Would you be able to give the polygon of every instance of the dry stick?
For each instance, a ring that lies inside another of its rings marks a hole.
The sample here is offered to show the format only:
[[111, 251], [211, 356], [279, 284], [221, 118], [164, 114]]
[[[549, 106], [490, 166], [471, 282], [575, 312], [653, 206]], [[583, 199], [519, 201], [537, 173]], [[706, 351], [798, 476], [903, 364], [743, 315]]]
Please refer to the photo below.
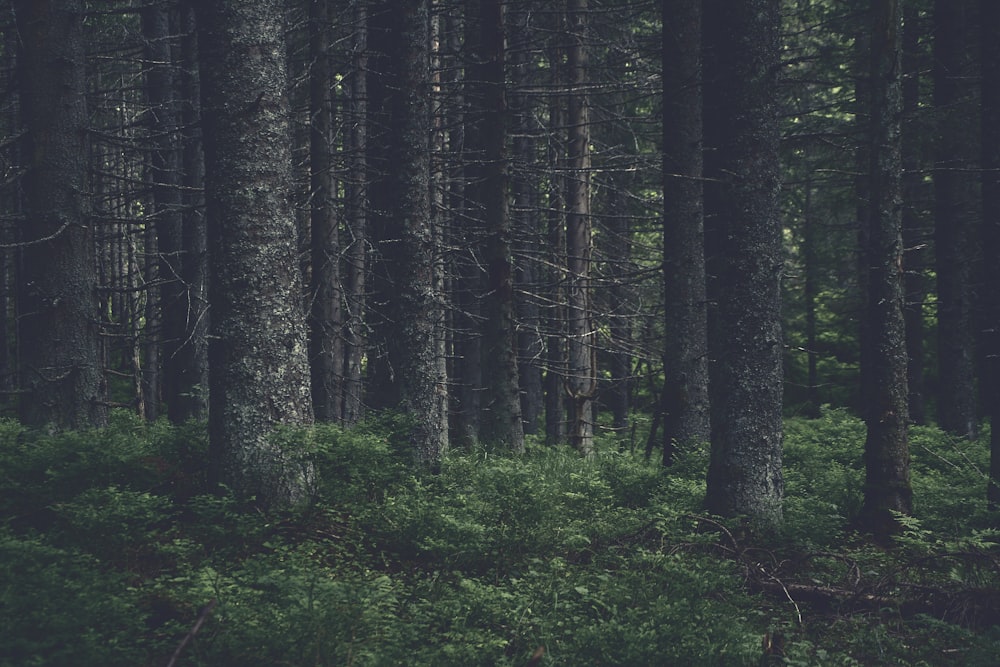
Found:
[[173, 667], [186, 647], [199, 631], [206, 620], [210, 612], [214, 609], [217, 604], [217, 599], [212, 599], [201, 611], [198, 618], [193, 627], [177, 647], [166, 667]]

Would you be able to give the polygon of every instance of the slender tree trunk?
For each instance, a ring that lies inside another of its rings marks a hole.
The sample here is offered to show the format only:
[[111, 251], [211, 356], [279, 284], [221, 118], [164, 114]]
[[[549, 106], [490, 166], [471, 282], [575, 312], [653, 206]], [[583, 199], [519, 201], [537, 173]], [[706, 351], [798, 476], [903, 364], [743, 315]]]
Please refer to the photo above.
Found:
[[472, 111], [481, 117], [480, 131], [483, 148], [482, 179], [479, 189], [485, 220], [485, 256], [487, 271], [487, 290], [484, 297], [484, 310], [482, 360], [485, 378], [486, 400], [481, 436], [487, 442], [501, 445], [515, 452], [524, 452], [524, 435], [521, 415], [516, 352], [511, 249], [510, 245], [511, 227], [508, 199], [506, 143], [506, 125], [507, 108], [505, 85], [504, 14], [501, 0], [480, 0], [480, 17], [479, 64], [475, 74], [477, 94], [472, 100], [481, 107]]
[[213, 0], [199, 5], [200, 52], [205, 136], [213, 334], [210, 344], [210, 430], [211, 478], [266, 507], [285, 507], [302, 503], [311, 495], [313, 469], [272, 435], [277, 428], [312, 423], [306, 327], [301, 306], [301, 274], [298, 266], [296, 224], [290, 201], [293, 186], [283, 3], [278, 0], [264, 0], [251, 4], [230, 0]]
[[[545, 442], [550, 445], [566, 443], [567, 437], [567, 395], [565, 389], [567, 373], [566, 341], [565, 272], [566, 233], [565, 222], [565, 177], [561, 172], [550, 168], [547, 178], [547, 204], [546, 231], [548, 268], [547, 283], [549, 288], [544, 316], [544, 327], [547, 333], [545, 344]], [[557, 91], [548, 99], [547, 161], [551, 168], [564, 164], [566, 155], [565, 136], [566, 116], [563, 97]], [[548, 51], [552, 90], [559, 91], [564, 84], [565, 68], [561, 64], [565, 31], [563, 25], [565, 0], [560, 1], [559, 10], [551, 13], [551, 39]]]
[[339, 422], [343, 421], [344, 340], [342, 336], [343, 313], [340, 274], [340, 249], [338, 224], [335, 208], [335, 182], [332, 170], [332, 87], [329, 47], [329, 13], [328, 0], [311, 0], [309, 21], [311, 64], [309, 72], [310, 108], [310, 225], [311, 281], [309, 293], [309, 349], [312, 396], [315, 416], [318, 421]]
[[172, 39], [169, 13], [167, 4], [157, 2], [144, 8], [142, 17], [147, 59], [146, 89], [151, 111], [151, 134], [155, 143], [150, 163], [152, 180], [153, 216], [155, 223], [155, 245], [147, 244], [147, 309], [146, 328], [156, 335], [151, 336], [146, 357], [147, 418], [155, 418], [159, 403], [159, 384], [147, 375], [157, 366], [157, 354], [162, 346], [162, 395], [168, 406], [181, 399], [177, 350], [186, 341], [185, 328], [187, 309], [183, 279], [183, 225], [184, 221], [178, 113], [174, 72], [176, 67], [172, 51]]
[[[544, 407], [542, 377], [543, 343], [537, 290], [543, 268], [538, 256], [540, 213], [538, 178], [531, 170], [538, 146], [536, 138], [540, 130], [531, 94], [520, 88], [512, 90], [511, 108], [514, 117], [513, 158], [513, 195], [514, 277], [518, 325], [517, 341], [522, 420], [525, 434], [537, 433]], [[515, 81], [526, 87], [532, 85], [535, 68], [530, 49], [540, 35], [534, 28], [530, 9], [512, 9], [514, 26], [510, 49]]]
[[663, 243], [664, 317], [665, 337], [663, 354], [664, 372], [663, 410], [664, 416], [663, 465], [672, 464], [677, 443], [709, 442], [710, 436], [708, 377], [706, 270], [705, 264], [702, 171], [702, 117], [701, 0], [662, 0], [663, 29], [663, 184], [664, 192]]
[[589, 103], [585, 88], [587, 83], [587, 50], [586, 43], [588, 0], [569, 0], [567, 10], [569, 44], [567, 52], [567, 80], [570, 90], [567, 106], [569, 176], [567, 180], [567, 195], [566, 238], [568, 279], [567, 308], [568, 336], [568, 372], [566, 390], [569, 397], [569, 443], [585, 457], [594, 454], [592, 405], [597, 386], [595, 360], [596, 348], [591, 306], [591, 290], [590, 279], [592, 247], [592, 229], [590, 193], [591, 165], [590, 146]]
[[864, 253], [868, 276], [867, 317], [872, 353], [867, 360], [871, 366], [864, 374], [871, 386], [867, 394], [871, 402], [866, 412], [867, 436], [865, 446], [866, 480], [859, 524], [878, 538], [885, 538], [898, 527], [892, 511], [908, 513], [912, 510], [912, 493], [909, 480], [907, 368], [903, 312], [901, 201], [901, 119], [902, 101], [900, 83], [901, 61], [901, 7], [898, 0], [872, 0], [870, 162], [870, 215], [869, 244]]
[[13, 4], [19, 37], [17, 62], [22, 114], [27, 132], [25, 143], [26, 170], [22, 181], [27, 219], [21, 231], [18, 306], [19, 369], [21, 386], [20, 417], [26, 425], [77, 428], [103, 425], [107, 419], [106, 389], [101, 365], [93, 221], [89, 219], [88, 185], [86, 177], [87, 111], [85, 101], [83, 6], [82, 0], [54, 0], [46, 3], [18, 0]]
[[482, 259], [479, 254], [483, 244], [483, 225], [486, 214], [483, 199], [485, 184], [485, 144], [482, 112], [472, 106], [482, 107], [477, 90], [482, 84], [477, 80], [481, 75], [481, 0], [464, 0], [464, 51], [471, 60], [465, 63], [462, 100], [461, 173], [454, 175], [463, 182], [453, 187], [452, 198], [457, 204], [457, 217], [453, 232], [454, 245], [459, 249], [454, 258], [456, 278], [453, 282], [454, 301], [457, 308], [454, 318], [455, 382], [456, 388], [454, 402], [457, 409], [455, 416], [456, 445], [469, 446], [479, 441], [482, 426], [484, 385], [482, 339], [484, 318], [482, 299], [483, 290]]
[[349, 78], [350, 98], [349, 129], [347, 133], [350, 177], [345, 187], [347, 228], [350, 236], [346, 250], [347, 313], [345, 319], [345, 352], [344, 423], [350, 425], [363, 418], [363, 402], [362, 365], [365, 347], [366, 277], [368, 247], [366, 218], [368, 209], [365, 204], [367, 176], [366, 145], [367, 139], [367, 0], [352, 0], [353, 23], [352, 68]]
[[627, 430], [631, 406], [632, 386], [632, 314], [634, 307], [633, 286], [629, 284], [629, 276], [634, 270], [632, 259], [632, 234], [631, 213], [629, 209], [630, 175], [626, 173], [610, 178], [607, 184], [609, 201], [606, 225], [608, 236], [603, 246], [607, 261], [610, 283], [607, 308], [610, 339], [610, 380], [605, 401], [612, 413], [612, 426], [618, 435], [623, 435]]
[[782, 427], [782, 345], [780, 311], [780, 278], [783, 268], [781, 225], [778, 208], [779, 176], [778, 146], [779, 140], [775, 87], [778, 65], [779, 0], [751, 0], [736, 4], [711, 0], [704, 5], [705, 45], [704, 79], [705, 101], [705, 136], [714, 142], [705, 146], [714, 154], [705, 175], [715, 183], [706, 193], [706, 210], [715, 215], [718, 280], [717, 324], [710, 329], [709, 347], [714, 359], [710, 381], [712, 431], [706, 502], [709, 511], [724, 515], [746, 515], [761, 527], [772, 527], [781, 521], [783, 486], [781, 467]]
[[938, 316], [938, 424], [946, 431], [967, 438], [974, 438], [977, 430], [974, 341], [972, 315], [972, 241], [976, 212], [973, 191], [975, 162], [969, 128], [971, 120], [970, 66], [969, 62], [968, 0], [936, 0], [934, 10], [934, 103], [937, 113], [935, 138], [934, 205]]
[[917, 203], [923, 198], [922, 149], [923, 143], [920, 110], [921, 57], [919, 8], [913, 1], [904, 4], [903, 60], [904, 74], [902, 84], [903, 110], [902, 132], [903, 188], [903, 207], [902, 216], [905, 272], [904, 281], [905, 296], [904, 313], [908, 366], [909, 415], [913, 423], [922, 424], [926, 423], [924, 370], [925, 362], [924, 346], [925, 342], [924, 307], [928, 291], [926, 249], [928, 235], [923, 217]]
[[[982, 70], [982, 94], [981, 101], [983, 221], [981, 235], [984, 259], [992, 266], [1000, 257], [1000, 4], [992, 0], [980, 0], [980, 63]], [[984, 409], [991, 422], [990, 441], [991, 462], [986, 496], [992, 510], [1000, 509], [1000, 271], [995, 270], [985, 272], [984, 298], [986, 327], [982, 337], [984, 348], [983, 357], [986, 361], [983, 377], [987, 380]]]
[[818, 372], [818, 357], [817, 302], [819, 278], [819, 272], [817, 247], [819, 242], [812, 203], [813, 186], [810, 175], [806, 178], [803, 212], [803, 258], [805, 278], [804, 283], [804, 297], [806, 314], [806, 351], [808, 358], [807, 391], [807, 417], [818, 418], [820, 414], [819, 381]]
[[165, 366], [172, 369], [169, 373], [170, 388], [166, 394], [169, 419], [176, 424], [191, 419], [205, 419], [208, 414], [208, 335], [209, 329], [207, 228], [205, 218], [205, 203], [203, 190], [205, 179], [204, 155], [200, 129], [201, 112], [196, 21], [194, 7], [186, 0], [181, 5], [179, 16], [181, 56], [180, 85], [182, 105], [181, 120], [183, 125], [182, 148], [183, 220], [180, 261], [183, 313], [177, 313], [184, 325], [176, 330], [182, 334], [176, 345], [164, 349]]

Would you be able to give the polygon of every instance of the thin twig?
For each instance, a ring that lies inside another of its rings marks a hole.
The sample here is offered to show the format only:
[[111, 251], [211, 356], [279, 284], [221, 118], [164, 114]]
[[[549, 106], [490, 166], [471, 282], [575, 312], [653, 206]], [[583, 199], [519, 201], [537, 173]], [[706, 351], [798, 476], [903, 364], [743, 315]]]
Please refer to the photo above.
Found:
[[180, 643], [174, 652], [166, 667], [174, 667], [185, 648], [200, 630], [210, 613], [217, 606], [217, 600], [213, 599], [202, 609], [197, 620], [192, 628]]

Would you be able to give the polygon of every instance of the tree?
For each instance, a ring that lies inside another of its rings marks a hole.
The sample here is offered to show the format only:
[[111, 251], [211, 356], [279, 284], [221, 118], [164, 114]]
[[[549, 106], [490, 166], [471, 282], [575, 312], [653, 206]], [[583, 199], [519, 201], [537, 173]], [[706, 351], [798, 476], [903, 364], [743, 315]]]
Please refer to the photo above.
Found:
[[969, 0], [936, 0], [934, 7], [934, 105], [936, 109], [934, 188], [935, 247], [938, 307], [938, 424], [944, 430], [963, 437], [974, 438], [977, 430], [977, 399], [975, 381], [972, 280], [973, 276], [972, 245], [977, 210], [975, 173], [974, 136], [970, 135], [972, 104], [970, 32], [967, 27], [972, 20]]
[[387, 359], [393, 374], [390, 391], [397, 403], [393, 405], [411, 420], [411, 444], [416, 464], [421, 468], [436, 469], [448, 444], [446, 379], [440, 346], [444, 313], [436, 275], [439, 256], [439, 230], [431, 223], [430, 196], [429, 8], [427, 0], [393, 0], [387, 4], [385, 46], [388, 51], [386, 79], [383, 83], [389, 124], [384, 138], [392, 158], [385, 166], [386, 211], [382, 236], [380, 272], [390, 289], [385, 306], [388, 322], [385, 328]]
[[351, 73], [349, 77], [350, 128], [347, 134], [350, 176], [345, 186], [347, 224], [349, 239], [346, 243], [346, 298], [347, 310], [345, 321], [344, 422], [349, 425], [358, 422], [363, 414], [363, 382], [362, 365], [364, 353], [366, 318], [367, 223], [365, 202], [367, 175], [366, 147], [367, 83], [367, 0], [353, 0], [353, 28], [351, 54]]
[[567, 105], [568, 140], [567, 145], [568, 177], [566, 183], [566, 227], [568, 368], [565, 386], [569, 399], [569, 443], [586, 457], [594, 453], [593, 399], [597, 388], [596, 373], [596, 343], [591, 308], [591, 290], [590, 277], [592, 248], [592, 225], [590, 205], [590, 186], [591, 172], [589, 111], [586, 88], [587, 80], [587, 0], [569, 0], [566, 12], [568, 21], [567, 80], [570, 90]]
[[214, 0], [198, 6], [206, 170], [206, 191], [211, 269], [212, 338], [209, 345], [210, 377], [210, 430], [211, 478], [268, 507], [287, 507], [309, 499], [313, 471], [272, 436], [278, 427], [307, 425], [312, 421], [305, 320], [301, 305], [301, 275], [298, 269], [295, 220], [291, 208], [292, 170], [284, 38], [284, 4], [277, 0], [249, 3], [232, 0]]
[[500, 444], [516, 452], [524, 451], [524, 436], [520, 404], [516, 350], [511, 249], [510, 245], [511, 227], [508, 199], [506, 144], [505, 36], [503, 4], [498, 0], [481, 0], [479, 15], [480, 32], [478, 62], [472, 77], [477, 94], [473, 95], [474, 113], [482, 118], [478, 128], [483, 148], [481, 167], [482, 179], [477, 190], [480, 196], [486, 232], [484, 253], [487, 271], [483, 329], [482, 360], [485, 378], [486, 402], [481, 434], [486, 443]]
[[910, 513], [912, 509], [912, 492], [909, 479], [907, 365], [903, 311], [901, 176], [900, 120], [902, 105], [900, 81], [901, 65], [901, 8], [898, 0], [872, 0], [871, 10], [869, 156], [870, 199], [868, 220], [867, 247], [861, 250], [868, 277], [867, 305], [865, 315], [871, 353], [862, 359], [870, 367], [862, 374], [870, 385], [867, 392], [865, 457], [866, 471], [863, 506], [859, 518], [860, 525], [881, 539], [898, 528], [892, 512]]
[[101, 355], [93, 224], [88, 212], [86, 87], [84, 66], [83, 7], [82, 0], [56, 0], [46, 3], [18, 0], [14, 6], [20, 45], [17, 60], [22, 115], [26, 131], [23, 154], [27, 163], [22, 182], [26, 220], [20, 236], [17, 336], [19, 348], [20, 418], [27, 425], [81, 428], [105, 424], [107, 417], [107, 402]]
[[736, 3], [709, 0], [703, 5], [704, 43], [704, 87], [705, 175], [712, 187], [705, 187], [705, 215], [713, 218], [708, 244], [714, 254], [711, 265], [715, 271], [710, 296], [717, 304], [714, 323], [709, 330], [711, 421], [711, 454], [706, 502], [709, 511], [724, 515], [747, 515], [760, 526], [773, 526], [781, 521], [783, 486], [781, 467], [782, 419], [782, 345], [780, 311], [780, 279], [783, 267], [782, 240], [777, 198], [779, 189], [778, 130], [775, 95], [778, 60], [779, 0], [752, 0]]
[[[1000, 255], [1000, 4], [990, 0], [981, 0], [979, 4], [980, 46], [980, 64], [982, 68], [981, 116], [983, 177], [982, 184], [983, 216], [981, 235], [984, 257], [989, 261], [995, 261]], [[983, 377], [988, 385], [984, 394], [985, 411], [991, 421], [990, 449], [991, 457], [989, 477], [987, 487], [987, 498], [993, 510], [1000, 508], [1000, 270], [985, 271], [984, 299], [985, 305], [983, 341], [983, 357], [986, 361]]]
[[671, 464], [677, 443], [707, 442], [710, 438], [708, 378], [706, 277], [705, 273], [702, 171], [701, 32], [701, 0], [662, 0], [663, 140], [663, 261], [665, 341], [663, 351], [664, 377], [663, 401], [664, 421], [664, 465]]
[[334, 206], [336, 185], [332, 171], [332, 86], [329, 46], [329, 13], [328, 0], [313, 0], [309, 6], [309, 35], [312, 60], [309, 70], [310, 120], [309, 126], [310, 192], [310, 219], [311, 281], [309, 293], [309, 352], [313, 406], [316, 419], [322, 421], [341, 421], [343, 417], [344, 346], [341, 331], [343, 315], [340, 273], [340, 250], [338, 222]]

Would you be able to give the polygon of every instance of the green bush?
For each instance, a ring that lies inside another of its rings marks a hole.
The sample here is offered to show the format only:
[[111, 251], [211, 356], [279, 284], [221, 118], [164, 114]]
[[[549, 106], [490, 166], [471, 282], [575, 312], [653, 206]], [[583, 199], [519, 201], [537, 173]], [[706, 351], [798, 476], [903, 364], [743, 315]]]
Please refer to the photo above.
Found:
[[[316, 505], [294, 514], [263, 514], [225, 494], [205, 494], [206, 444], [204, 424], [149, 424], [119, 412], [108, 429], [51, 435], [0, 421], [0, 606], [0, 665], [162, 665], [211, 601], [215, 601], [180, 664], [218, 667], [229, 665], [523, 665], [536, 649], [545, 646], [543, 665], [757, 665], [765, 632], [784, 632], [786, 665], [995, 664], [1000, 645], [995, 625], [975, 602], [997, 588], [998, 537], [982, 499], [987, 440], [957, 441], [929, 428], [914, 428], [911, 437], [916, 513], [893, 549], [873, 548], [849, 530], [862, 498], [864, 425], [845, 411], [824, 410], [820, 419], [788, 419], [785, 439], [786, 531], [768, 544], [750, 541], [738, 521], [702, 516], [708, 446], [684, 447], [669, 470], [606, 442], [591, 461], [568, 449], [531, 445], [521, 458], [483, 448], [447, 455], [438, 474], [415, 474], [407, 447], [406, 420], [385, 414], [351, 430], [327, 426], [281, 432], [280, 437], [314, 460], [319, 479]], [[763, 571], [775, 572], [773, 581], [848, 589], [859, 581], [891, 599], [921, 585], [943, 592], [952, 616], [904, 613], [898, 608], [828, 610], [792, 595], [754, 594]]]

